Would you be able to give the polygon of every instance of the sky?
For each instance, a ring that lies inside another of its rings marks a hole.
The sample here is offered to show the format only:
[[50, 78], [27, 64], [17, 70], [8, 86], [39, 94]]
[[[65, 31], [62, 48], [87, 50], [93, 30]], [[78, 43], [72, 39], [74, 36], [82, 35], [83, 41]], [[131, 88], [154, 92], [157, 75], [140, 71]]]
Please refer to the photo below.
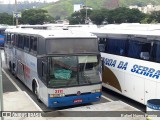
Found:
[[[19, 2], [27, 1], [32, 2], [34, 1], [39, 2], [45, 2], [43, 1], [50, 2], [55, 2], [59, 0], [17, 0], [17, 4]], [[15, 2], [15, 0], [0, 0], [1, 3], [7, 4], [11, 3], [9, 4], [14, 4]]]

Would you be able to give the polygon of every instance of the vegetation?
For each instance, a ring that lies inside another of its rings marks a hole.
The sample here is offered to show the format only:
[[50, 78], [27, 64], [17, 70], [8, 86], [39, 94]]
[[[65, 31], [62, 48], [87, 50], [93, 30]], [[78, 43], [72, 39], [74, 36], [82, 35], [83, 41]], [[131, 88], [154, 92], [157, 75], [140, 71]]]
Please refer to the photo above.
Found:
[[48, 11], [50, 15], [56, 18], [58, 16], [63, 19], [67, 17], [68, 16], [70, 16], [73, 12], [73, 5], [78, 3], [87, 4], [87, 6], [89, 6], [93, 8], [93, 10], [96, 10], [104, 8], [105, 9], [114, 9], [120, 7], [127, 7], [131, 5], [145, 6], [146, 5], [150, 3], [152, 3], [154, 5], [160, 5], [160, 0], [61, 0], [55, 3], [52, 3], [42, 8]]
[[[152, 12], [152, 14], [145, 14], [141, 12], [137, 9], [132, 9], [121, 7], [113, 10], [103, 9], [97, 10], [93, 10], [88, 12], [88, 18], [95, 24], [100, 25], [106, 23], [111, 24], [118, 23], [116, 24], [123, 23], [156, 23], [160, 22], [160, 11], [156, 12]], [[76, 12], [72, 14], [69, 18], [70, 24], [84, 24], [86, 18], [84, 10], [79, 11], [81, 12]]]
[[[56, 20], [67, 18], [70, 22], [70, 24], [82, 24], [86, 23], [86, 10], [82, 10], [78, 12], [73, 13], [73, 5], [77, 3], [87, 4], [87, 6], [89, 6], [93, 8], [93, 10], [87, 10], [87, 16], [88, 16], [87, 20], [89, 20], [98, 25], [103, 24], [110, 23], [108, 24], [119, 23], [126, 23], [124, 22], [133, 23], [137, 22], [144, 23], [159, 23], [160, 21], [160, 11], [152, 12], [152, 14], [145, 14], [136, 9], [131, 9], [124, 7], [118, 7], [121, 6], [135, 5], [143, 6], [149, 3], [155, 4], [158, 5], [158, 1], [160, 4], [160, 0], [156, 0], [152, 1], [148, 0], [133, 0], [135, 1], [129, 0], [99, 0], [61, 0], [55, 3], [52, 3], [48, 6], [47, 4], [45, 8], [39, 9], [31, 9], [22, 11], [22, 18], [19, 19], [19, 23], [22, 24], [42, 24], [46, 22], [51, 22], [52, 24]], [[11, 25], [13, 22], [13, 16], [6, 13], [0, 13], [0, 24], [7, 24]]]
[[[160, 23], [160, 11], [151, 12], [153, 13], [151, 14], [145, 14], [136, 9], [131, 9], [122, 7], [111, 10], [106, 9], [92, 10], [87, 10], [87, 20], [89, 20], [93, 22], [95, 24], [99, 25], [109, 23], [107, 24], [120, 23], [127, 23], [125, 22], [132, 23]], [[26, 10], [22, 12], [22, 18], [19, 19], [19, 24], [32, 24], [30, 25], [38, 24], [42, 24], [47, 22], [52, 23], [54, 23], [54, 18], [50, 16], [46, 10], [38, 9], [29, 9], [31, 10]], [[74, 13], [69, 17], [68, 17], [70, 24], [82, 24], [86, 23], [86, 10], [83, 9], [83, 10]], [[13, 16], [8, 14], [9, 13], [0, 13], [0, 24], [5, 24], [12, 25], [13, 21]]]
[[0, 13], [0, 24], [5, 24], [12, 25], [13, 21], [13, 19], [12, 15], [10, 15], [7, 13]]
[[[69, 16], [73, 13], [73, 8], [74, 6], [72, 5], [81, 3], [85, 5], [86, 4], [94, 9], [105, 8], [106, 8], [105, 4], [106, 6], [108, 2], [112, 0], [61, 0], [55, 3], [53, 3], [45, 7], [42, 8], [46, 10], [47, 10], [51, 16], [55, 16], [53, 17], [59, 16], [63, 19]], [[115, 8], [117, 7], [112, 7]]]
[[[23, 3], [18, 3], [17, 7], [18, 11], [20, 11], [28, 9], [36, 8], [40, 7], [44, 7], [44, 6], [49, 4], [47, 3], [41, 3], [37, 2], [29, 3], [27, 1]], [[5, 13], [13, 14], [13, 11], [15, 11], [15, 5], [13, 4], [0, 4], [0, 13], [7, 12]]]
[[[71, 24], [85, 24], [86, 16], [86, 10], [82, 10], [79, 12], [75, 12], [68, 18]], [[90, 16], [90, 15], [92, 11], [90, 10], [87, 11], [88, 16]]]
[[[47, 22], [52, 23], [54, 23], [54, 18], [47, 14], [49, 13], [45, 10], [39, 9], [29, 9], [31, 10], [26, 10], [22, 12], [22, 18], [19, 18], [19, 24], [28, 24], [32, 25], [37, 24], [42, 24]], [[12, 22], [16, 20], [13, 20], [13, 16], [7, 13], [0, 13], [0, 24], [6, 24], [11, 25], [15, 24]]]
[[28, 9], [30, 10], [26, 10], [22, 12], [22, 18], [20, 20], [21, 24], [28, 24], [32, 25], [37, 24], [42, 24], [46, 22], [50, 22], [53, 23], [54, 22], [54, 18], [50, 16], [46, 10], [38, 9]]

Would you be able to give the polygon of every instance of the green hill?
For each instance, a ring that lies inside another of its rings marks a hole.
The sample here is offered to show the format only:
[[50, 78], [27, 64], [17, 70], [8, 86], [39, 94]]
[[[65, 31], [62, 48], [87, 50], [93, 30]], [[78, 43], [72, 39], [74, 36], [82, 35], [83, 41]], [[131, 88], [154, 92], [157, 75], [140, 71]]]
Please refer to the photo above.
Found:
[[[48, 5], [48, 3], [32, 2], [34, 3], [19, 3], [17, 6], [18, 11], [21, 11], [26, 9], [30, 9], [34, 7], [39, 8], [37, 7], [41, 7], [45, 5]], [[13, 11], [15, 11], [15, 4], [0, 4], [0, 13], [7, 12], [5, 13], [13, 14]]]
[[94, 9], [98, 9], [102, 8], [113, 9], [119, 7], [117, 6], [122, 7], [127, 7], [131, 5], [145, 6], [146, 5], [150, 3], [152, 3], [154, 5], [160, 5], [160, 0], [61, 0], [55, 3], [51, 3], [51, 4], [44, 7], [42, 8], [48, 10], [49, 14], [54, 17], [59, 17], [64, 18], [71, 15], [73, 12], [73, 6], [74, 4], [78, 4], [81, 3], [85, 5], [86, 2], [88, 7], [89, 6], [93, 8]]
[[112, 0], [61, 0], [55, 3], [53, 3], [45, 7], [42, 8], [48, 10], [49, 14], [54, 17], [59, 16], [61, 16], [63, 18], [69, 16], [73, 13], [73, 6], [74, 4], [78, 4], [80, 3], [85, 4], [85, 1], [87, 1], [86, 4], [87, 2], [87, 6], [89, 6], [93, 8], [94, 9], [98, 9], [106, 6], [103, 5], [110, 1]]

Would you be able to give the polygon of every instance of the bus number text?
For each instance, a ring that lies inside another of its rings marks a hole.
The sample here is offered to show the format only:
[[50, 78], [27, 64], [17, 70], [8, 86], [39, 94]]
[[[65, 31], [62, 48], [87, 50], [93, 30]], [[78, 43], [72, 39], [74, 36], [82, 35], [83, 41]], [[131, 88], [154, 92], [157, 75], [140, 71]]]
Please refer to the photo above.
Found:
[[63, 93], [63, 90], [55, 90], [55, 92], [56, 94]]

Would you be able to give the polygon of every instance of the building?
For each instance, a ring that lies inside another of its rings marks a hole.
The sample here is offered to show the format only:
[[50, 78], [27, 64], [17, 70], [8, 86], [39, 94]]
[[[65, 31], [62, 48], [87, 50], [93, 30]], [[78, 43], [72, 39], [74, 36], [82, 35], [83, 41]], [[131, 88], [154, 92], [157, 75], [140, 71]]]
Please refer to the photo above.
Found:
[[83, 4], [74, 4], [74, 12], [80, 11], [83, 7]]
[[160, 11], [160, 4], [159, 6], [155, 6], [151, 4], [146, 5], [148, 6], [140, 7], [136, 6], [138, 5], [130, 6], [129, 5], [129, 9], [137, 9], [142, 12], [148, 14], [149, 14], [154, 11]]
[[81, 10], [82, 9], [88, 9], [92, 10], [92, 8], [83, 4], [74, 4], [74, 12], [77, 12]]
[[156, 6], [155, 7], [155, 11], [160, 11], [160, 5]]

